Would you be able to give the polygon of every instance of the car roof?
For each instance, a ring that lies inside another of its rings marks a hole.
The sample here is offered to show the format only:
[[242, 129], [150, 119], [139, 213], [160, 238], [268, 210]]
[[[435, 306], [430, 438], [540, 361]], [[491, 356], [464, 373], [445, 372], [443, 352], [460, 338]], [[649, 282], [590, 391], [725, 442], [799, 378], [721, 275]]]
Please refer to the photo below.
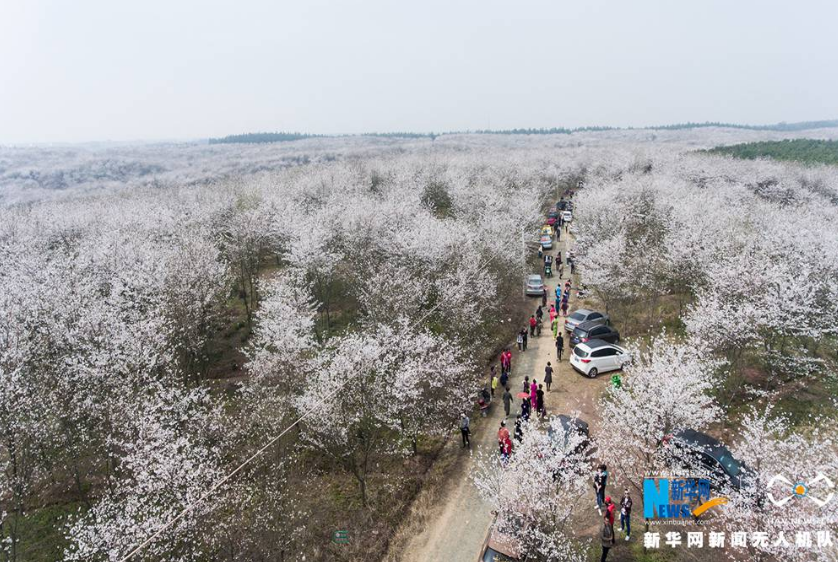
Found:
[[589, 351], [594, 351], [604, 347], [608, 347], [616, 349], [622, 352], [626, 352], [624, 349], [618, 346], [599, 339], [593, 338], [595, 339], [590, 339], [586, 342], [577, 344], [577, 347], [581, 347], [588, 348]]
[[539, 274], [530, 274], [527, 278], [531, 280], [535, 279], [542, 280], [541, 275]]
[[578, 324], [576, 329], [579, 329], [583, 331], [586, 331], [595, 327], [599, 327], [604, 326], [610, 328], [610, 327], [601, 323], [599, 319], [592, 320], [587, 320]]
[[726, 449], [722, 443], [716, 439], [702, 432], [690, 429], [674, 432], [673, 437], [686, 443], [699, 446], [708, 451], [719, 449]]
[[594, 311], [587, 309], [582, 308], [576, 310], [571, 313], [571, 315], [575, 314], [580, 313], [586, 316], [594, 312]]
[[567, 429], [572, 424], [576, 425], [579, 429], [587, 433], [588, 432], [589, 424], [580, 418], [576, 417], [571, 417], [563, 414], [558, 416], [558, 417], [563, 428]]

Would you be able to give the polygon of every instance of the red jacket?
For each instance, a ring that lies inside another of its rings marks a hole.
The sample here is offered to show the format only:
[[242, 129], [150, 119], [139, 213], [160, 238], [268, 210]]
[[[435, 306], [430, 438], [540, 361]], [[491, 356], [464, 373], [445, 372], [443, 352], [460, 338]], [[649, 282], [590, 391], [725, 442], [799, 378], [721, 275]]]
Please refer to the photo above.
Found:
[[614, 523], [615, 518], [614, 513], [616, 509], [616, 507], [614, 503], [613, 502], [609, 504], [608, 505], [606, 509], [606, 516], [608, 519], [609, 524], [613, 525]]

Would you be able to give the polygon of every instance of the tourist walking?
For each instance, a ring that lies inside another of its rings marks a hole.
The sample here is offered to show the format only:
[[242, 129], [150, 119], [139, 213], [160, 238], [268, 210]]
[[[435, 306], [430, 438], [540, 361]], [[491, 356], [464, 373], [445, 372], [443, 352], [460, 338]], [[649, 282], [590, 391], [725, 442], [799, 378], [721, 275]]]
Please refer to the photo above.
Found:
[[501, 459], [503, 463], [506, 463], [509, 459], [511, 455], [513, 447], [512, 441], [509, 437], [507, 431], [507, 436], [500, 444], [500, 449]]
[[518, 332], [516, 340], [517, 346], [519, 350], [519, 351], [523, 351], [523, 335], [525, 332], [525, 330], [522, 330]]
[[542, 306], [546, 306], [547, 302], [548, 295], [548, 291], [546, 287], [546, 285], [543, 290], [542, 297]]
[[554, 338], [558, 337], [559, 326], [559, 322], [558, 318], [554, 318], [551, 325], [552, 333]]
[[625, 532], [625, 539], [626, 541], [630, 540], [630, 521], [632, 505], [632, 500], [628, 488], [624, 489], [624, 495], [621, 501], [621, 512], [620, 517], [621, 531]]
[[491, 394], [492, 398], [494, 397], [495, 393], [495, 391], [499, 383], [498, 377], [497, 376], [495, 372], [494, 374], [494, 367], [493, 370], [491, 381]]
[[535, 315], [531, 315], [530, 319], [529, 320], [530, 332], [530, 336], [534, 336], [537, 323], [537, 321], [535, 317]]
[[502, 396], [503, 404], [504, 402], [505, 417], [508, 417], [510, 415], [510, 411], [513, 398], [511, 394], [508, 386], [506, 386], [504, 393]]
[[528, 340], [528, 336], [526, 328], [525, 328], [523, 329], [522, 330], [523, 350], [524, 351], [528, 350], [527, 349]]
[[543, 386], [541, 383], [538, 387], [536, 394], [536, 400], [537, 410], [539, 414], [540, 414], [542, 418], [546, 415], [546, 412], [544, 404], [544, 393]]
[[538, 387], [536, 379], [533, 379], [530, 388], [530, 395], [531, 407], [538, 412], [537, 403], [537, 391]]
[[562, 358], [564, 343], [564, 339], [562, 334], [558, 334], [557, 338], [555, 343], [557, 351], [557, 356], [560, 361]]
[[507, 439], [508, 439], [510, 435], [508, 430], [506, 426], [505, 420], [501, 420], [500, 427], [497, 434], [498, 442], [501, 443]]
[[607, 483], [608, 474], [606, 464], [602, 464], [598, 466], [594, 479], [594, 486], [596, 494], [596, 508], [600, 513], [605, 500], [605, 491]]
[[521, 412], [520, 416], [522, 420], [528, 421], [530, 417], [530, 403], [527, 398], [523, 398], [521, 406]]
[[470, 438], [469, 440], [470, 431], [469, 424], [470, 426], [470, 421], [468, 417], [464, 412], [461, 415], [460, 427], [462, 436], [463, 448], [467, 447], [470, 448]]
[[602, 552], [600, 562], [606, 562], [609, 551], [615, 544], [615, 539], [613, 525], [613, 516], [610, 521], [607, 510], [603, 517], [603, 524], [601, 534], [601, 540]]
[[509, 377], [508, 373], [504, 371], [501, 375], [499, 382], [502, 388], [506, 388], [508, 384]]
[[544, 382], [547, 388], [547, 392], [550, 392], [552, 380], [553, 369], [549, 360], [546, 367], [545, 366], [545, 371]]
[[516, 418], [514, 432], [514, 438], [520, 442], [522, 441], [523, 437], [522, 420], [519, 414]]

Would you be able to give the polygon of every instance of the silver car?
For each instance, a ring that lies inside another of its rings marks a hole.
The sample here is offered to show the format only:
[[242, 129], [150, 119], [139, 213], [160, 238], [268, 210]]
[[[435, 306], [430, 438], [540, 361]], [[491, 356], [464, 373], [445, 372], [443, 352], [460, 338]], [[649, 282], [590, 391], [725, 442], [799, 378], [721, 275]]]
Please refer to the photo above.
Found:
[[529, 296], [542, 296], [545, 288], [543, 280], [541, 276], [542, 275], [534, 274], [528, 276], [526, 283], [526, 294]]
[[586, 309], [578, 309], [567, 317], [564, 327], [566, 331], [571, 332], [580, 324], [583, 322], [592, 321], [591, 325], [600, 324], [608, 324], [610, 319], [608, 315], [599, 312]]

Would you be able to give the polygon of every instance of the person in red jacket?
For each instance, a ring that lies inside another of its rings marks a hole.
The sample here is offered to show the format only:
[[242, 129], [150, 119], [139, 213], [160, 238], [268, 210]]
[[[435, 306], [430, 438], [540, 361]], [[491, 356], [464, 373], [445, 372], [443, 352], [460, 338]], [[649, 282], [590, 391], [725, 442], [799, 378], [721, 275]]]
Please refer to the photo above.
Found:
[[510, 458], [512, 452], [513, 446], [512, 442], [510, 438], [507, 433], [506, 438], [500, 443], [500, 447], [501, 457], [504, 462]]
[[529, 318], [530, 334], [532, 336], [534, 336], [537, 323], [537, 321], [534, 315], [531, 315], [530, 320]]

